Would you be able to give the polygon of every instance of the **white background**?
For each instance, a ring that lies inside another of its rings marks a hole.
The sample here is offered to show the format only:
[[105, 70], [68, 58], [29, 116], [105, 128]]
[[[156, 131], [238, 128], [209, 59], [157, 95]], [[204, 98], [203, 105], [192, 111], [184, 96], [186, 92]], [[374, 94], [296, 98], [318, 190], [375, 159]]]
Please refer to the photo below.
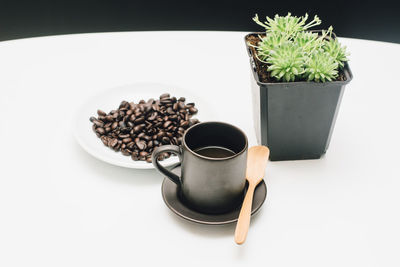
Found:
[[351, 53], [350, 66], [355, 77], [346, 89], [328, 153], [321, 160], [270, 162], [266, 174], [268, 193], [266, 203], [253, 219], [247, 241], [242, 247], [233, 242], [234, 226], [205, 226], [187, 222], [173, 214], [163, 203], [160, 190], [162, 177], [153, 170], [140, 171], [116, 167], [94, 159], [81, 149], [73, 138], [70, 120], [73, 113], [85, 99], [105, 89], [129, 83], [150, 81], [177, 85], [208, 97], [210, 104], [217, 108], [219, 119], [237, 125], [247, 133], [251, 145], [256, 143], [252, 122], [249, 65], [243, 39], [245, 33], [203, 32], [132, 32], [126, 33], [88, 34], [26, 39], [0, 43], [0, 266], [206, 266], [247, 266], [259, 264], [265, 266], [353, 266], [399, 266], [400, 231], [399, 110], [399, 79], [400, 45], [351, 39], [341, 39]]

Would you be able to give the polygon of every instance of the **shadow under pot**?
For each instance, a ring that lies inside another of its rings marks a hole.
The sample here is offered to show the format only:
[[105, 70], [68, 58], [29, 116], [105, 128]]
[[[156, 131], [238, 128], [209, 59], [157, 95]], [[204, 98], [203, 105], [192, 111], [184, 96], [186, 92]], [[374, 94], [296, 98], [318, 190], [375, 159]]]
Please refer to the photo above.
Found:
[[[194, 125], [185, 132], [181, 146], [167, 145], [156, 148], [153, 152], [152, 156], [153, 164], [159, 172], [171, 180], [179, 186], [179, 194], [183, 202], [191, 208], [200, 212], [212, 214], [223, 213], [230, 211], [236, 208], [241, 204], [244, 194], [248, 143], [246, 135], [239, 129], [232, 125], [220, 122], [205, 122]], [[178, 155], [181, 163], [181, 172], [180, 177], [161, 166], [157, 159], [160, 154], [168, 152]]]
[[266, 71], [265, 66], [260, 63], [255, 56], [256, 50], [249, 43], [262, 33], [254, 33], [246, 35], [245, 40], [249, 56], [252, 73], [251, 82], [253, 101], [253, 111], [256, 134], [258, 143], [270, 147], [270, 161], [284, 160], [317, 159], [327, 152], [345, 87], [353, 77], [347, 62], [341, 72], [341, 80], [323, 83], [302, 81], [294, 82], [264, 82], [261, 71]]

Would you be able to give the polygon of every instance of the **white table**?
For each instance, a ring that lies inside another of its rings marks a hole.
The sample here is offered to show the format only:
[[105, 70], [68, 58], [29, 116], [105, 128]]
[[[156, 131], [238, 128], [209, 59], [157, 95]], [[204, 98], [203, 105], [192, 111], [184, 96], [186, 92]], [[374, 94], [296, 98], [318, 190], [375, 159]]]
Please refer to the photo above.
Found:
[[214, 266], [332, 266], [399, 266], [400, 230], [400, 143], [399, 138], [400, 92], [399, 79], [400, 45], [387, 43], [340, 38], [352, 54], [350, 65], [355, 79], [347, 86], [328, 153], [321, 160], [271, 162], [267, 170], [266, 182], [269, 190], [266, 203], [253, 219], [247, 241], [244, 246], [237, 246], [232, 239], [235, 225], [221, 226], [205, 226], [188, 222], [176, 216], [164, 205], [160, 190], [162, 179], [154, 170], [140, 171], [117, 167], [98, 161], [81, 149], [72, 136], [70, 126], [71, 116], [80, 103], [100, 90], [133, 82], [151, 81], [172, 84], [210, 96], [210, 104], [221, 103], [220, 119], [237, 125], [247, 133], [251, 144], [256, 143], [251, 114], [250, 69], [243, 39], [245, 32], [128, 32], [122, 33], [82, 34], [17, 40], [0, 43], [0, 143], [0, 266]]

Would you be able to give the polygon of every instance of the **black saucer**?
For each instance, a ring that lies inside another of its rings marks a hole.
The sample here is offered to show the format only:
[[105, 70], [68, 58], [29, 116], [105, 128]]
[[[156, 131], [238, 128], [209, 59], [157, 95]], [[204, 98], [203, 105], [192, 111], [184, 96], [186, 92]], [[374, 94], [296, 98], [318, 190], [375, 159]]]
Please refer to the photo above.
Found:
[[[183, 203], [178, 195], [178, 189], [177, 185], [168, 178], [164, 178], [162, 186], [162, 195], [165, 203], [174, 213], [183, 218], [190, 221], [202, 224], [215, 225], [227, 224], [232, 223], [237, 221], [240, 211], [240, 206], [230, 212], [221, 214], [207, 214], [199, 212], [190, 208]], [[267, 191], [266, 185], [264, 181], [263, 181], [256, 187], [253, 199], [252, 210], [252, 215], [256, 213], [261, 207], [266, 199]], [[180, 166], [177, 166], [171, 171], [179, 175], [180, 173]]]

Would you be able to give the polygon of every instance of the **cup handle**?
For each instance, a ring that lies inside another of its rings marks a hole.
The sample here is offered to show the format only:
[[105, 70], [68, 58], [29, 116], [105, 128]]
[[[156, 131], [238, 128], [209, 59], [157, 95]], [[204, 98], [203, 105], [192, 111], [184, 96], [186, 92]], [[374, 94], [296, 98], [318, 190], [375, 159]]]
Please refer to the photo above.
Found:
[[163, 153], [168, 152], [172, 153], [178, 156], [180, 162], [182, 162], [182, 155], [180, 147], [175, 145], [165, 145], [158, 147], [153, 151], [152, 156], [152, 160], [153, 164], [155, 167], [159, 172], [167, 177], [172, 181], [179, 186], [181, 185], [181, 180], [179, 176], [173, 173], [165, 168], [160, 164], [158, 160], [158, 156]]

